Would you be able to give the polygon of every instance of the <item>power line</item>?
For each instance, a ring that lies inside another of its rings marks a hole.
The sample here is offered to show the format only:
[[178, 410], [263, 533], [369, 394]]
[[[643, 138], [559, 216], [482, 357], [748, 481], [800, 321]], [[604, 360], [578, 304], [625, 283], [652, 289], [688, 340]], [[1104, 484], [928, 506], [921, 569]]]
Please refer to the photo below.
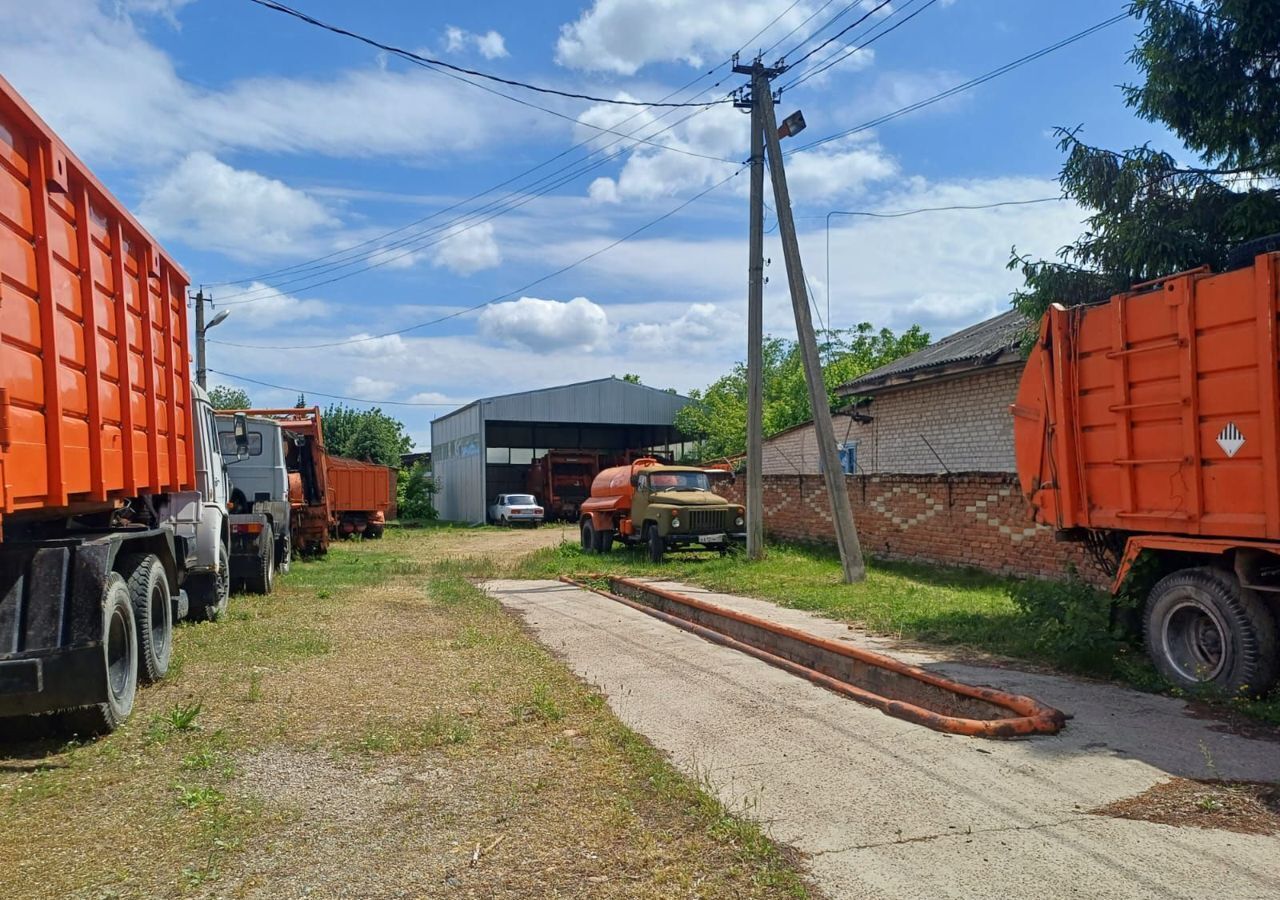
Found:
[[1061, 196], [1054, 196], [1031, 199], [1003, 201], [986, 204], [960, 205], [952, 205], [920, 208], [909, 210], [892, 212], [850, 211], [834, 210], [823, 216], [807, 216], [798, 218], [818, 219], [833, 215], [872, 217], [877, 218], [897, 218], [931, 212], [963, 210], [980, 210], [1012, 206], [1028, 205], [1049, 202], [1063, 202], [1069, 198]]
[[448, 402], [423, 402], [384, 400], [375, 400], [332, 394], [314, 390], [279, 385], [246, 377], [242, 375], [234, 375], [214, 369], [208, 369], [209, 372], [238, 381], [299, 394], [307, 394], [351, 402], [365, 403], [375, 405], [389, 405], [419, 407], [453, 407], [461, 404]]
[[309, 24], [339, 35], [351, 38], [381, 50], [428, 65], [539, 93], [593, 102], [625, 106], [656, 107], [685, 107], [696, 104], [621, 100], [565, 91], [506, 78], [485, 72], [456, 65], [440, 59], [429, 57], [388, 44], [350, 30], [324, 22], [275, 0], [248, 0], [256, 5], [291, 16]]
[[[789, 64], [788, 68], [799, 65], [864, 22], [874, 14], [888, 5], [893, 0], [883, 0], [880, 3], [865, 13], [851, 24], [823, 42], [810, 50], [799, 59]], [[831, 23], [844, 14], [843, 10], [838, 15], [832, 18]], [[798, 50], [800, 45], [796, 46], [791, 52]]]
[[[835, 0], [827, 0], [822, 5], [784, 35], [759, 54], [762, 56], [767, 54], [802, 28], [829, 6]], [[854, 0], [832, 19], [837, 18], [860, 0]]]
[[[522, 178], [591, 143], [592, 137], [579, 142], [544, 161], [487, 189], [404, 225], [327, 254], [277, 269], [229, 280], [214, 282], [206, 282], [207, 287], [234, 284], [245, 284], [270, 278], [277, 275], [300, 272], [315, 268], [331, 271], [344, 267], [346, 263], [318, 266], [314, 265], [338, 257], [347, 257], [349, 262], [387, 249], [387, 245], [378, 245], [385, 239], [408, 230], [483, 197]], [[641, 128], [624, 135], [608, 129], [596, 129], [619, 136], [615, 141], [589, 154], [582, 161], [594, 154], [608, 149], [624, 139], [634, 139], [647, 144], [653, 138], [687, 121], [691, 117], [687, 117], [669, 127], [650, 135], [648, 139], [636, 139], [635, 135]], [[726, 59], [663, 97], [664, 101], [684, 91], [728, 65], [732, 59]], [[739, 53], [766, 32], [799, 4], [801, 0], [794, 1], [751, 37], [747, 39], [739, 49]], [[641, 115], [644, 110], [639, 110], [618, 123], [615, 127], [619, 127]], [[369, 253], [352, 253], [360, 247], [371, 247]], [[722, 83], [723, 78], [706, 89], [711, 91]], [[654, 145], [668, 149], [679, 150], [679, 148], [670, 148], [666, 145]], [[695, 115], [710, 107], [703, 105]], [[737, 161], [722, 159], [723, 162], [737, 164]], [[509, 192], [506, 197], [514, 196], [516, 192]], [[563, 167], [553, 174], [565, 171]], [[688, 104], [696, 107], [700, 104]]]
[[556, 270], [517, 288], [465, 309], [431, 320], [384, 333], [357, 338], [306, 345], [285, 346], [244, 344], [210, 339], [210, 343], [251, 349], [294, 350], [320, 349], [366, 342], [403, 334], [448, 321], [478, 310], [520, 293], [584, 264], [680, 212], [684, 209], [727, 183], [743, 171], [744, 167], [718, 182], [690, 197], [674, 208], [636, 228], [610, 243]]
[[847, 130], [819, 139], [789, 151], [788, 156], [872, 128], [970, 89], [1080, 40], [1129, 17], [1126, 12], [1107, 19], [1053, 44], [1017, 59], [989, 72], [927, 98], [876, 118]]
[[[834, 52], [801, 76], [786, 84], [781, 86], [780, 90], [787, 90], [798, 86], [808, 80], [851, 57], [908, 22], [932, 6], [938, 0], [927, 0], [925, 5], [854, 47], [843, 47]], [[910, 7], [917, 0], [910, 0], [901, 10], [895, 10], [891, 16]]]
[[[572, 181], [621, 157], [630, 148], [624, 148], [579, 168], [550, 183], [548, 179], [580, 165], [592, 155], [620, 142], [616, 141], [576, 162], [561, 168], [533, 183], [542, 186], [532, 193], [512, 192], [464, 215], [388, 244], [378, 246], [367, 254], [361, 254], [346, 261], [311, 267], [314, 271], [269, 284], [264, 287], [245, 290], [218, 301], [226, 307], [254, 302], [267, 298], [275, 291], [288, 287], [295, 291], [313, 289], [385, 266], [486, 223], [533, 201]], [[652, 134], [657, 135], [671, 130], [705, 110], [698, 110]], [[331, 277], [323, 277], [363, 262], [369, 264]], [[370, 262], [375, 255], [380, 255], [379, 260]], [[403, 251], [387, 255], [388, 250]], [[469, 219], [473, 220], [464, 225], [459, 224]], [[310, 282], [296, 287], [301, 282]]]

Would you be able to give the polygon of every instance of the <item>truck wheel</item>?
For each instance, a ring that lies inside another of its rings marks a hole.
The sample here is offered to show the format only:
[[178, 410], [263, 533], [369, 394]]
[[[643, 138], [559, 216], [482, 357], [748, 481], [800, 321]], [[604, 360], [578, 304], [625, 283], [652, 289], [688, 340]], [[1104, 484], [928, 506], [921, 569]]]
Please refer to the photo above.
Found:
[[1275, 678], [1277, 663], [1277, 630], [1275, 618], [1255, 592], [1242, 589], [1234, 575], [1218, 568], [1203, 567], [1181, 570], [1163, 578], [1152, 590], [1147, 601], [1144, 629], [1149, 654], [1161, 674], [1180, 687], [1212, 686], [1229, 695], [1265, 693]]
[[244, 579], [248, 589], [254, 593], [266, 595], [271, 593], [273, 589], [275, 572], [275, 545], [274, 536], [270, 523], [264, 526], [259, 538], [259, 552], [255, 571]]
[[665, 543], [661, 535], [657, 526], [652, 524], [648, 527], [647, 550], [648, 560], [653, 563], [662, 563], [665, 550]]
[[581, 524], [580, 531], [580, 541], [582, 551], [589, 554], [598, 552], [595, 530], [591, 518], [584, 518]]
[[144, 683], [151, 683], [162, 679], [168, 671], [171, 659], [173, 642], [173, 608], [167, 575], [159, 558], [153, 554], [135, 554], [125, 559], [120, 567], [120, 574], [125, 578], [131, 598], [138, 635], [139, 661], [139, 676]]
[[196, 577], [197, 586], [194, 592], [188, 591], [191, 601], [191, 614], [196, 620], [215, 621], [224, 615], [229, 604], [230, 586], [230, 565], [229, 552], [225, 545], [220, 545], [218, 571], [213, 574], [203, 574]]
[[599, 552], [604, 553], [609, 553], [612, 549], [614, 541], [614, 531], [610, 529], [597, 532], [597, 539]]
[[108, 698], [104, 702], [65, 712], [61, 716], [63, 728], [68, 732], [85, 737], [101, 735], [113, 731], [126, 720], [132, 711], [137, 691], [138, 661], [137, 627], [129, 587], [119, 573], [113, 572], [108, 577], [103, 606], [102, 658]]

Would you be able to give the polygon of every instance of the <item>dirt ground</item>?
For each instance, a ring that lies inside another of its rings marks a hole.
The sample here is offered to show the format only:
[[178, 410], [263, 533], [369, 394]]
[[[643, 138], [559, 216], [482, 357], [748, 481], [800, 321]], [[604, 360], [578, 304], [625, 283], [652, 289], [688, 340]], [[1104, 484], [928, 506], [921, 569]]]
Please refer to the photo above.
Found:
[[18, 897], [403, 897], [436, 896], [770, 897], [807, 895], [793, 859], [764, 838], [758, 827], [733, 816], [614, 717], [600, 695], [580, 681], [465, 577], [564, 538], [567, 530], [546, 526], [537, 530], [439, 529], [389, 533], [385, 541], [339, 544], [324, 561], [297, 564], [271, 597], [236, 596], [228, 620], [180, 628], [172, 677], [141, 692], [134, 716], [122, 731], [90, 743], [0, 742], [0, 895]]

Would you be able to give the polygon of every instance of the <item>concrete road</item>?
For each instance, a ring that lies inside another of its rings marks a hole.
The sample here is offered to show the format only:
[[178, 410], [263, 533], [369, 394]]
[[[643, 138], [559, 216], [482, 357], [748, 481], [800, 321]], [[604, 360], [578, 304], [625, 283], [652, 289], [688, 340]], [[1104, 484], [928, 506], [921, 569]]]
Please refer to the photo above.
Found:
[[503, 604], [522, 615], [535, 634], [583, 678], [601, 689], [620, 718], [670, 756], [683, 771], [708, 781], [726, 803], [765, 824], [772, 837], [807, 853], [813, 879], [833, 898], [1280, 898], [1280, 838], [1176, 827], [1090, 815], [1096, 807], [1141, 793], [1169, 776], [1280, 781], [1280, 743], [1226, 734], [1217, 723], [1190, 716], [1181, 701], [1063, 677], [960, 664], [861, 635], [841, 624], [769, 603], [660, 582], [665, 587], [884, 652], [961, 680], [1034, 696], [1076, 716], [1059, 736], [1002, 742], [945, 735], [883, 715], [743, 654], [714, 644], [597, 595], [551, 581], [496, 581], [486, 586]]

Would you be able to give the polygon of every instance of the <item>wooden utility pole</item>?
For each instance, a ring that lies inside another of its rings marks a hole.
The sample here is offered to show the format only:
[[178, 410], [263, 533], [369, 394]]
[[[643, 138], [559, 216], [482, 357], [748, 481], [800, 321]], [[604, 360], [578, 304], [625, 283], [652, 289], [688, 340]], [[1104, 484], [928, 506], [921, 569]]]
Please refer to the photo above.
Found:
[[783, 247], [790, 291], [823, 469], [845, 581], [851, 583], [865, 579], [865, 568], [843, 471], [838, 454], [827, 394], [810, 311], [806, 285], [786, 180], [776, 118], [768, 80], [756, 79], [753, 94], [754, 105], [759, 108], [774, 190], [777, 220]]
[[[748, 411], [747, 426], [746, 485], [745, 501], [748, 557], [755, 560], [763, 559], [765, 552], [764, 544], [762, 451], [763, 431], [763, 201], [764, 179], [764, 132], [760, 104], [747, 98], [740, 105], [749, 106], [751, 117], [749, 277], [748, 295], [747, 400]], [[762, 91], [769, 92], [769, 79], [775, 70], [766, 69], [757, 58], [751, 66], [735, 66], [735, 73], [752, 75], [751, 90], [753, 96]]]

